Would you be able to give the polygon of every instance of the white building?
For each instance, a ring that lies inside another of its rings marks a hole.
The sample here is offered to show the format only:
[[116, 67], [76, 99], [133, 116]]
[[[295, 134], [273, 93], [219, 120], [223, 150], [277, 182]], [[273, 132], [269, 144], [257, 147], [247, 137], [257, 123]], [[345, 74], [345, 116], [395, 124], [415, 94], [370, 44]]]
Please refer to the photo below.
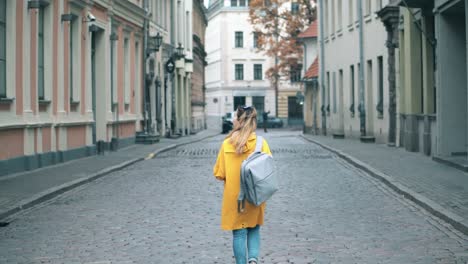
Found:
[[[388, 90], [387, 49], [385, 45], [387, 36], [384, 25], [375, 13], [388, 4], [388, 0], [320, 0], [318, 5], [319, 10], [318, 14], [324, 14], [319, 23], [321, 34], [320, 39], [324, 45], [324, 53], [320, 58], [320, 67], [324, 67], [320, 81], [320, 88], [323, 93], [325, 115], [326, 129], [332, 134], [338, 137], [357, 137], [361, 136], [359, 107], [360, 101], [360, 46], [362, 42], [364, 76], [363, 80], [364, 88], [365, 126], [367, 139], [382, 143], [387, 141], [388, 121]], [[359, 16], [359, 1], [362, 1], [363, 27], [363, 42], [360, 41]]]
[[270, 115], [275, 116], [275, 91], [269, 80], [265, 78], [265, 71], [273, 65], [273, 60], [261, 53], [256, 52], [254, 35], [252, 26], [248, 21], [249, 12], [247, 0], [230, 1], [219, 0], [211, 1], [208, 11], [208, 26], [206, 32], [206, 39], [207, 65], [205, 73], [206, 86], [207, 120], [208, 127], [221, 127], [221, 117], [228, 112], [233, 112], [238, 105], [254, 105], [258, 112], [270, 111]]

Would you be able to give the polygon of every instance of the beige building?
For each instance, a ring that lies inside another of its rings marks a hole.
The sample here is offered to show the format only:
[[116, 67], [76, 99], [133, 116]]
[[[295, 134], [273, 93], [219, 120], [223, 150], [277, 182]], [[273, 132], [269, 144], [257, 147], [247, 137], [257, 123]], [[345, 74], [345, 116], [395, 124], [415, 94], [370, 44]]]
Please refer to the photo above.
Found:
[[192, 114], [191, 127], [194, 132], [206, 129], [206, 123], [205, 108], [206, 104], [205, 97], [205, 70], [206, 62], [205, 39], [205, 33], [208, 21], [206, 15], [206, 9], [202, 0], [193, 0], [193, 61], [193, 70], [191, 92], [191, 110]]
[[271, 115], [275, 115], [275, 91], [269, 80], [265, 79], [265, 72], [273, 63], [272, 59], [256, 51], [256, 41], [252, 26], [248, 21], [249, 11], [247, 1], [230, 1], [219, 0], [211, 1], [208, 11], [208, 26], [206, 32], [206, 39], [207, 65], [205, 73], [207, 126], [221, 129], [221, 117], [227, 113], [234, 111], [240, 105], [254, 105], [260, 113], [269, 110]]
[[[322, 72], [319, 80], [320, 84], [322, 107], [322, 131], [325, 123], [327, 132], [337, 137], [362, 137], [365, 141], [387, 142], [388, 120], [388, 86], [387, 65], [386, 32], [383, 24], [375, 13], [388, 3], [388, 0], [375, 1], [371, 0], [320, 0], [319, 5], [319, 23], [322, 45], [320, 65]], [[360, 36], [359, 17], [362, 12], [362, 40]], [[365, 119], [360, 118], [360, 109], [364, 109]], [[364, 127], [365, 129], [365, 138], [361, 135]]]
[[309, 133], [318, 134], [318, 130], [321, 119], [320, 118], [320, 111], [319, 104], [320, 92], [318, 82], [319, 72], [318, 43], [318, 22], [316, 19], [307, 29], [298, 36], [301, 40], [304, 46], [303, 65], [305, 65], [302, 80], [304, 84], [304, 105], [303, 109], [304, 117], [304, 133]]

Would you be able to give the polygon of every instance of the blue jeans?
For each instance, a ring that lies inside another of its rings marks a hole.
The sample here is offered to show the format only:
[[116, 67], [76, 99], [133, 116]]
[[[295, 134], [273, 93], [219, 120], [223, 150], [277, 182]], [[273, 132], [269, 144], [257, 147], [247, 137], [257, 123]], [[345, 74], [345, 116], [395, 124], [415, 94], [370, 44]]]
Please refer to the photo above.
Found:
[[234, 255], [236, 260], [236, 264], [246, 264], [247, 258], [247, 252], [248, 254], [248, 260], [258, 262], [258, 258], [260, 246], [260, 226], [258, 225], [253, 228], [247, 228], [243, 229], [233, 230], [233, 247]]

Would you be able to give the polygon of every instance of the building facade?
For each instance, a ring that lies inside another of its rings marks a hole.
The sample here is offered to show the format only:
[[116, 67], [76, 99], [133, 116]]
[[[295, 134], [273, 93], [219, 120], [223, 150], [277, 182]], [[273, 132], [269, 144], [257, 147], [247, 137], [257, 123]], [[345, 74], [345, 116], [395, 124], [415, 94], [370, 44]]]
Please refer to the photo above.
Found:
[[229, 1], [220, 0], [211, 2], [208, 11], [208, 26], [206, 32], [206, 39], [207, 65], [205, 74], [207, 123], [209, 127], [216, 127], [221, 130], [222, 116], [229, 112], [233, 112], [240, 105], [254, 105], [260, 114], [264, 111], [270, 111], [270, 115], [275, 115], [275, 91], [269, 80], [265, 79], [265, 71], [274, 64], [272, 59], [262, 54], [257, 52], [255, 38], [252, 25], [248, 22], [249, 10], [247, 1]]
[[303, 62], [304, 68], [303, 76], [302, 80], [304, 84], [304, 106], [303, 110], [304, 114], [304, 133], [310, 133], [317, 134], [319, 126], [317, 125], [321, 122], [320, 115], [319, 101], [320, 93], [318, 82], [318, 71], [319, 67], [318, 48], [318, 22], [316, 19], [307, 29], [298, 36], [301, 40], [304, 46]]
[[467, 157], [468, 132], [467, 73], [467, 27], [468, 21], [466, 15], [468, 7], [468, 2], [463, 0], [443, 0], [419, 1], [410, 0], [406, 1], [392, 1], [400, 7], [400, 16], [402, 17], [398, 42], [400, 46], [399, 62], [400, 66], [400, 98], [401, 110], [400, 123], [405, 128], [400, 130], [401, 137], [400, 144], [410, 151], [419, 151], [431, 156], [436, 160], [448, 163], [462, 169], [467, 170], [468, 166]]
[[[0, 152], [0, 175], [38, 168], [110, 150], [114, 150], [133, 143], [144, 133], [150, 133], [155, 136], [176, 136], [189, 134], [192, 127], [191, 82], [193, 67], [193, 0], [118, 0], [22, 0], [16, 1], [0, 0], [0, 142], [3, 146]], [[157, 47], [155, 40], [158, 34], [163, 37], [162, 45]], [[197, 34], [202, 35], [204, 27]]]
[[192, 117], [191, 96], [193, 66], [193, 42], [192, 38], [193, 26], [193, 16], [194, 0], [148, 0], [151, 13], [151, 17], [149, 25], [149, 38], [154, 37], [159, 34], [163, 37], [162, 44], [156, 52], [150, 55], [146, 66], [148, 70], [146, 78], [148, 90], [147, 91], [150, 102], [150, 109], [148, 116], [150, 120], [151, 132], [157, 136], [176, 137], [190, 134]]
[[192, 114], [191, 127], [193, 132], [206, 129], [206, 123], [205, 108], [206, 104], [205, 97], [205, 70], [206, 62], [205, 39], [205, 33], [208, 21], [206, 15], [206, 9], [202, 0], [193, 0], [193, 61], [194, 59], [193, 67], [193, 71], [191, 91], [191, 104], [192, 108], [191, 110]]
[[141, 65], [142, 53], [144, 10], [141, 1], [136, 0], [130, 1], [61, 1], [57, 0], [43, 1], [13, 1], [1, 0], [0, 5], [1, 33], [0, 54], [0, 143], [2, 147], [0, 154], [1, 174], [5, 174], [49, 165], [79, 157], [83, 157], [113, 146], [131, 144], [134, 140], [136, 131], [141, 128], [142, 69], [131, 65]]
[[[387, 65], [386, 32], [384, 26], [375, 13], [389, 2], [385, 0], [351, 0], [347, 1], [339, 0], [321, 0], [318, 6], [319, 10], [320, 30], [320, 41], [323, 46], [320, 57], [320, 68], [323, 69], [320, 78], [322, 121], [321, 127], [323, 131], [327, 131], [337, 137], [353, 137], [383, 143], [387, 142], [388, 120], [388, 86]], [[362, 17], [362, 33], [360, 26], [360, 17]], [[365, 113], [365, 118], [361, 118], [361, 112]], [[336, 52], [345, 50], [350, 52]]]

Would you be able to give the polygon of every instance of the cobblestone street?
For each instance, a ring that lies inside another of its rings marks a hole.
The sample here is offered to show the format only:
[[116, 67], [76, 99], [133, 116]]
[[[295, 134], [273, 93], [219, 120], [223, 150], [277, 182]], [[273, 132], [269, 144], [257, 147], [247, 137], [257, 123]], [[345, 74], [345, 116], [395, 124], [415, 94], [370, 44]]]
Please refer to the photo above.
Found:
[[[220, 230], [220, 209], [223, 185], [212, 176], [212, 169], [223, 137], [220, 136], [180, 147], [108, 175], [15, 216], [9, 226], [0, 228], [0, 263], [92, 263], [96, 264], [117, 263], [155, 263], [159, 264], [184, 263], [234, 263], [231, 244], [231, 233]], [[301, 138], [299, 132], [275, 131], [265, 135], [276, 161], [280, 182], [280, 191], [268, 202], [265, 223], [261, 230], [262, 239], [260, 263], [427, 263], [467, 263], [468, 238], [376, 180], [351, 166], [328, 151]]]

